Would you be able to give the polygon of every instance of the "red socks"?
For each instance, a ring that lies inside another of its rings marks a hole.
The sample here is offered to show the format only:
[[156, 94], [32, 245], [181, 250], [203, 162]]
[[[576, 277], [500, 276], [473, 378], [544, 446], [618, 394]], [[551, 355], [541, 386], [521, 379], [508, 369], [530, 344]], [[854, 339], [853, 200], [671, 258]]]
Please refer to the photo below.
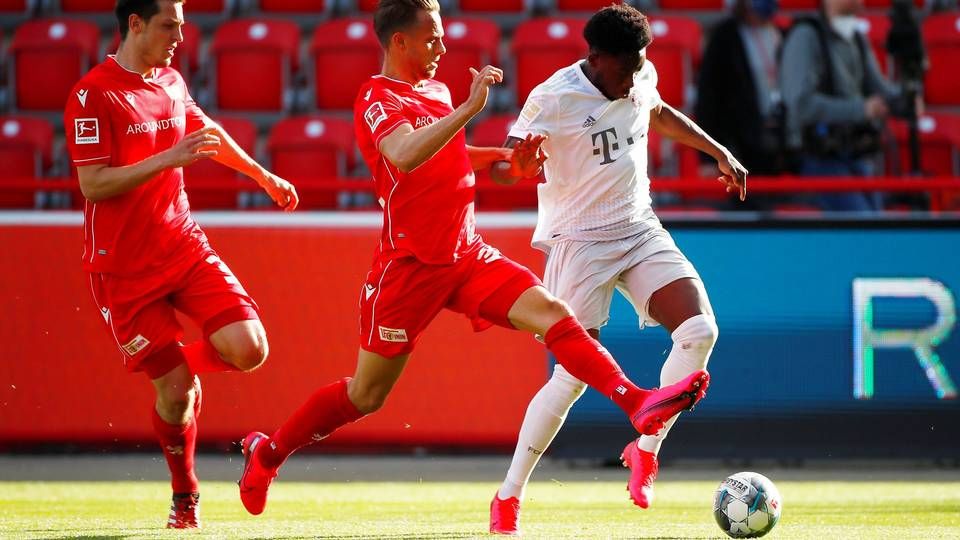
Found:
[[328, 436], [341, 426], [355, 421], [364, 416], [349, 399], [347, 389], [349, 376], [319, 389], [271, 436], [271, 443], [257, 452], [262, 465], [271, 469], [279, 467], [289, 455], [301, 447], [320, 440]]
[[216, 372], [239, 371], [236, 367], [222, 359], [214, 347], [209, 343], [208, 339], [204, 338], [181, 347], [188, 366], [192, 373], [196, 374]]
[[164, 421], [154, 409], [152, 413], [153, 426], [159, 440], [171, 474], [173, 492], [177, 494], [198, 492], [198, 481], [194, 469], [194, 463], [197, 428], [196, 418], [191, 418], [187, 425], [173, 425]]
[[571, 374], [608, 397], [629, 415], [633, 413], [637, 403], [647, 395], [648, 391], [640, 389], [626, 377], [614, 359], [598, 341], [594, 340], [574, 317], [570, 316], [559, 321], [548, 330], [544, 338], [547, 347], [554, 355], [559, 363]]

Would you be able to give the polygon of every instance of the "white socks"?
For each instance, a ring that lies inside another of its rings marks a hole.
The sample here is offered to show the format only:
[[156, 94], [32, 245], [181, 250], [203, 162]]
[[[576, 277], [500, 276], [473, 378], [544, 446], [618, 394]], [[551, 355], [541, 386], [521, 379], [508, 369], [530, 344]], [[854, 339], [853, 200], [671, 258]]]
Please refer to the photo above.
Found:
[[[557, 364], [551, 378], [538, 392], [529, 404], [520, 430], [516, 449], [505, 479], [498, 492], [499, 499], [515, 497], [522, 501], [526, 485], [542, 454], [550, 444], [565, 421], [568, 411], [585, 390], [586, 385], [568, 373], [561, 365]], [[696, 370], [705, 368], [718, 335], [717, 325], [713, 316], [700, 314], [684, 321], [671, 335], [674, 344], [662, 368], [660, 384], [664, 386], [675, 383]], [[642, 450], [657, 454], [663, 440], [679, 414], [668, 421], [657, 436], [640, 436], [638, 447]]]
[[[701, 314], [688, 319], [678, 326], [671, 335], [674, 344], [662, 368], [660, 381], [661, 387], [675, 383], [697, 370], [705, 368], [718, 336], [718, 330], [715, 319], [712, 315]], [[641, 435], [638, 445], [639, 449], [657, 455], [661, 445], [667, 434], [679, 415], [679, 413], [665, 423], [664, 428], [655, 436]]]
[[556, 364], [552, 377], [538, 392], [529, 404], [519, 433], [517, 446], [505, 480], [499, 491], [500, 500], [515, 497], [522, 501], [526, 485], [542, 454], [553, 440], [563, 423], [570, 408], [585, 391], [586, 385], [568, 373], [560, 364]]

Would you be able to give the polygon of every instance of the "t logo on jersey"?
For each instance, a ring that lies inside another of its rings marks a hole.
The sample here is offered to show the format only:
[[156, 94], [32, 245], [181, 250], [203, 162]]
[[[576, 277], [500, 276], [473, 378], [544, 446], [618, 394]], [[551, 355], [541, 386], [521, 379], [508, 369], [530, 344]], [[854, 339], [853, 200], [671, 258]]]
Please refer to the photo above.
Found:
[[378, 101], [373, 103], [364, 114], [364, 118], [369, 127], [371, 132], [375, 131], [378, 125], [387, 118], [387, 116], [381, 102]]
[[[620, 150], [621, 145], [618, 141], [618, 137], [615, 128], [610, 128], [591, 134], [592, 144], [597, 145], [599, 138], [600, 145], [593, 148], [593, 156], [602, 155], [603, 157], [601, 164], [607, 164], [612, 163], [617, 160], [611, 156], [611, 151], [615, 152]], [[631, 137], [626, 138], [627, 145], [633, 145], [635, 140]]]
[[99, 126], [97, 118], [75, 118], [75, 144], [81, 145], [86, 144], [95, 144], [99, 143]]

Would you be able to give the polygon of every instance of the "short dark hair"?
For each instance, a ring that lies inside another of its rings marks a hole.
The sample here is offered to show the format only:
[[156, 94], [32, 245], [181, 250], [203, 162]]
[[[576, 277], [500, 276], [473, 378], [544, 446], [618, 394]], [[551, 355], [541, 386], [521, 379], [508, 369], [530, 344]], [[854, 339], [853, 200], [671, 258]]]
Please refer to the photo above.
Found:
[[392, 35], [396, 32], [407, 28], [416, 22], [418, 13], [422, 11], [428, 12], [439, 11], [440, 7], [438, 0], [380, 0], [374, 13], [374, 30], [382, 46], [386, 48]]
[[648, 19], [645, 15], [633, 7], [623, 4], [614, 4], [600, 10], [591, 17], [584, 28], [583, 35], [591, 51], [616, 55], [620, 55], [631, 52], [635, 52], [647, 46], [654, 40]]
[[[115, 8], [115, 12], [118, 22], [121, 41], [126, 38], [129, 30], [129, 19], [130, 15], [135, 14], [146, 22], [160, 11], [159, 0], [117, 0]], [[185, 0], [171, 0], [175, 3], [185, 3]]]

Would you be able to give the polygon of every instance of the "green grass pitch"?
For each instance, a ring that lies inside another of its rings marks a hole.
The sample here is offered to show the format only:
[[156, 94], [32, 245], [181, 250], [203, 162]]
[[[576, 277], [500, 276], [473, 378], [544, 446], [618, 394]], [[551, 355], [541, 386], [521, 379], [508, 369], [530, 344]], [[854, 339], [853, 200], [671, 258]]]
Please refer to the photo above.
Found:
[[[168, 484], [156, 482], [0, 482], [0, 538], [258, 538], [388, 538], [471, 538], [487, 536], [488, 503], [497, 486], [491, 482], [325, 483], [283, 482], [276, 482], [265, 514], [257, 517], [247, 515], [239, 502], [236, 485], [225, 482], [207, 482], [202, 485], [202, 530], [187, 533], [163, 530], [169, 502]], [[781, 521], [766, 538], [783, 539], [960, 539], [960, 482], [776, 482], [785, 502]], [[716, 483], [697, 481], [663, 481], [658, 483], [656, 507], [645, 512], [629, 504], [623, 483], [597, 482], [535, 482], [530, 486], [521, 521], [525, 538], [726, 538], [713, 521], [711, 506]]]

